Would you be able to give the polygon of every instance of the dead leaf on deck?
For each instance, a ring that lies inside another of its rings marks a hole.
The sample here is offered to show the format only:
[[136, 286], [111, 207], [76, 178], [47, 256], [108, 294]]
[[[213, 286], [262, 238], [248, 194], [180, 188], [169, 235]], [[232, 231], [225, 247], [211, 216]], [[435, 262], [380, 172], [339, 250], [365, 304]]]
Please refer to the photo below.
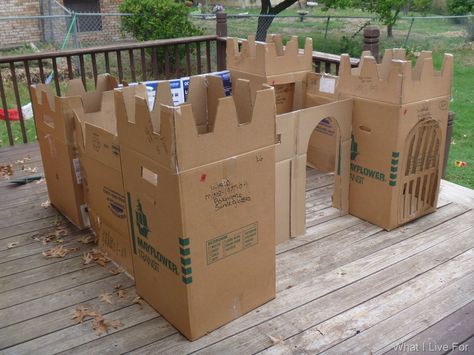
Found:
[[105, 265], [110, 262], [110, 259], [106, 256], [99, 250], [97, 249], [93, 249], [91, 252], [92, 255], [95, 262], [99, 265], [103, 267], [107, 266]]
[[95, 242], [97, 241], [95, 237], [96, 236], [91, 235], [81, 237], [78, 241], [83, 244], [97, 243]]
[[45, 178], [41, 178], [40, 180], [36, 181], [36, 184], [41, 184], [45, 182], [46, 181]]
[[97, 319], [96, 317], [92, 323], [92, 328], [95, 332], [97, 336], [99, 336], [105, 333], [108, 333], [108, 330], [109, 326], [102, 317], [98, 317]]
[[11, 164], [7, 165], [1, 165], [0, 163], [0, 177], [7, 178], [12, 175], [13, 175], [13, 167]]
[[85, 265], [89, 264], [94, 260], [92, 254], [90, 253], [84, 253], [82, 257], [83, 261], [84, 266]]
[[16, 247], [19, 243], [17, 242], [12, 242], [8, 244], [7, 247], [9, 249]]
[[117, 275], [125, 271], [120, 267], [115, 266], [113, 267], [108, 271], [113, 275]]
[[79, 248], [67, 248], [62, 245], [59, 245], [49, 250], [42, 252], [42, 255], [47, 258], [63, 258], [68, 254], [73, 252], [79, 250]]
[[119, 289], [116, 293], [119, 298], [122, 299], [126, 299], [127, 297], [127, 291], [122, 289]]
[[109, 325], [113, 328], [116, 329], [122, 326], [123, 326], [123, 325], [120, 320], [112, 320]]
[[141, 306], [142, 308], [143, 306], [143, 301], [141, 297], [140, 296], [136, 296], [132, 301], [132, 304], [137, 304]]
[[38, 168], [36, 167], [24, 167], [23, 165], [22, 169], [23, 171], [31, 173], [35, 173], [38, 172]]
[[99, 299], [101, 302], [105, 302], [111, 304], [113, 304], [111, 297], [112, 297], [112, 294], [108, 293], [103, 293], [99, 295]]
[[102, 318], [102, 316], [96, 311], [92, 309], [88, 309], [87, 307], [81, 306], [77, 306], [75, 310], [71, 319], [75, 319], [77, 323], [81, 323], [87, 318], [94, 318], [94, 319], [98, 318]]
[[283, 342], [284, 338], [280, 336], [281, 337], [274, 337], [270, 335], [267, 335], [270, 339], [271, 340], [273, 345], [275, 345]]
[[122, 285], [120, 284], [116, 284], [115, 286], [114, 284], [114, 289], [118, 290], [122, 288]]
[[41, 207], [46, 208], [50, 207], [51, 204], [49, 200], [45, 200], [47, 201], [41, 203]]

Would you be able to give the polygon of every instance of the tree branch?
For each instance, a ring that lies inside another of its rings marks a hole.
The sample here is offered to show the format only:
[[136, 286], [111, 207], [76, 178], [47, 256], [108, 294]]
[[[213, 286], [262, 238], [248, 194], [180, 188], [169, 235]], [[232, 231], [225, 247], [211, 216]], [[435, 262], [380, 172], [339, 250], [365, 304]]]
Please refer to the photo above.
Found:
[[273, 14], [277, 14], [281, 12], [289, 7], [294, 4], [297, 0], [284, 0], [272, 8], [271, 7], [270, 13]]

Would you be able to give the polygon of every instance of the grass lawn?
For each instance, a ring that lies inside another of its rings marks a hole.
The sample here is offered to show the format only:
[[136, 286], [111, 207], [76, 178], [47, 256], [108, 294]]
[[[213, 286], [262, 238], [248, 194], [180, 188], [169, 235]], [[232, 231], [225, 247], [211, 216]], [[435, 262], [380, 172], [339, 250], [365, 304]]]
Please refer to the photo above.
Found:
[[[474, 72], [474, 50], [453, 51], [455, 60], [454, 73], [453, 97], [449, 109], [456, 113], [451, 148], [450, 152], [446, 179], [455, 183], [474, 189], [474, 98], [473, 94]], [[455, 160], [465, 161], [469, 164], [465, 167], [455, 167]], [[439, 66], [442, 59], [441, 54], [436, 54], [435, 58]]]

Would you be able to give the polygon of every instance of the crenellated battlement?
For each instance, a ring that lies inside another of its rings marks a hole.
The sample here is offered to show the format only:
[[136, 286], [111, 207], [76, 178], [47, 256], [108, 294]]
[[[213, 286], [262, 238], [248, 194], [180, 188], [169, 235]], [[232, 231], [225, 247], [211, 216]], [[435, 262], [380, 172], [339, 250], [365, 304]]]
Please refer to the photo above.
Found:
[[102, 104], [102, 93], [113, 90], [118, 84], [115, 78], [108, 74], [104, 74], [97, 77], [97, 85], [96, 90], [87, 92], [85, 89], [81, 79], [74, 79], [69, 81], [66, 90], [65, 96], [58, 96], [54, 94], [51, 84], [40, 84], [31, 86], [31, 94], [34, 108], [36, 106], [35, 117], [35, 125], [41, 130], [46, 131], [63, 141], [70, 143], [74, 143], [73, 132], [74, 123], [73, 118], [73, 109], [79, 109], [86, 113], [93, 113], [101, 110]]
[[281, 35], [269, 35], [265, 42], [256, 42], [254, 36], [249, 36], [247, 40], [242, 40], [240, 51], [239, 48], [239, 40], [236, 38], [227, 38], [227, 66], [229, 70], [233, 70], [245, 72], [267, 77], [278, 75], [312, 70], [312, 54], [313, 46], [311, 38], [306, 38], [304, 51], [298, 50], [298, 37], [294, 36], [283, 46]]
[[[169, 83], [163, 82], [158, 85], [155, 105], [150, 113], [145, 98], [132, 93], [131, 88], [123, 88], [115, 90], [115, 102], [119, 137], [126, 137], [119, 145], [124, 145], [177, 172], [231, 157], [275, 144], [275, 101], [273, 88], [264, 85], [257, 93], [254, 101], [251, 97], [250, 83], [246, 80], [237, 80], [233, 96], [225, 96], [222, 80], [215, 76], [191, 76], [187, 103], [172, 107], [166, 93], [169, 89]], [[215, 149], [215, 147], [224, 147], [227, 149]]]
[[404, 49], [386, 50], [384, 59], [381, 64], [377, 64], [373, 56], [363, 55], [358, 68], [351, 69], [349, 55], [342, 55], [341, 60], [337, 91], [343, 96], [357, 97], [390, 103], [399, 104], [409, 103], [444, 96], [450, 96], [451, 92], [453, 64], [453, 56], [445, 53], [441, 71], [434, 70], [431, 51], [423, 51], [418, 58], [414, 68], [410, 61], [405, 60]]

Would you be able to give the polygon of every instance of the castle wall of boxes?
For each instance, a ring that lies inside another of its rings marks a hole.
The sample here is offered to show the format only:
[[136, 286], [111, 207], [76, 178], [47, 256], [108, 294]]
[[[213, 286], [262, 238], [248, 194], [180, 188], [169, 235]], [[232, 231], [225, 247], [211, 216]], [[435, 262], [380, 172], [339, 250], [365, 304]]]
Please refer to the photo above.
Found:
[[236, 39], [227, 39], [229, 71], [167, 81], [156, 81], [119, 87], [111, 75], [99, 75], [95, 92], [85, 92], [81, 80], [71, 80], [65, 97], [55, 97], [47, 85], [32, 86], [34, 114], [50, 199], [53, 205], [79, 228], [90, 226], [98, 238], [100, 249], [135, 278], [137, 293], [155, 308], [187, 338], [193, 340], [275, 298], [275, 244], [305, 233], [306, 170], [308, 165], [334, 174], [332, 206], [389, 230], [435, 210], [439, 188], [445, 141], [453, 62], [452, 55], [445, 55], [441, 71], [434, 70], [430, 51], [421, 53], [414, 68], [400, 49], [386, 51], [381, 64], [364, 52], [359, 67], [351, 69], [348, 55], [341, 56], [340, 76], [311, 73], [312, 40], [306, 40], [304, 51], [300, 51], [294, 37], [284, 47], [280, 36], [269, 36], [266, 44], [252, 39], [242, 41], [240, 49]]

